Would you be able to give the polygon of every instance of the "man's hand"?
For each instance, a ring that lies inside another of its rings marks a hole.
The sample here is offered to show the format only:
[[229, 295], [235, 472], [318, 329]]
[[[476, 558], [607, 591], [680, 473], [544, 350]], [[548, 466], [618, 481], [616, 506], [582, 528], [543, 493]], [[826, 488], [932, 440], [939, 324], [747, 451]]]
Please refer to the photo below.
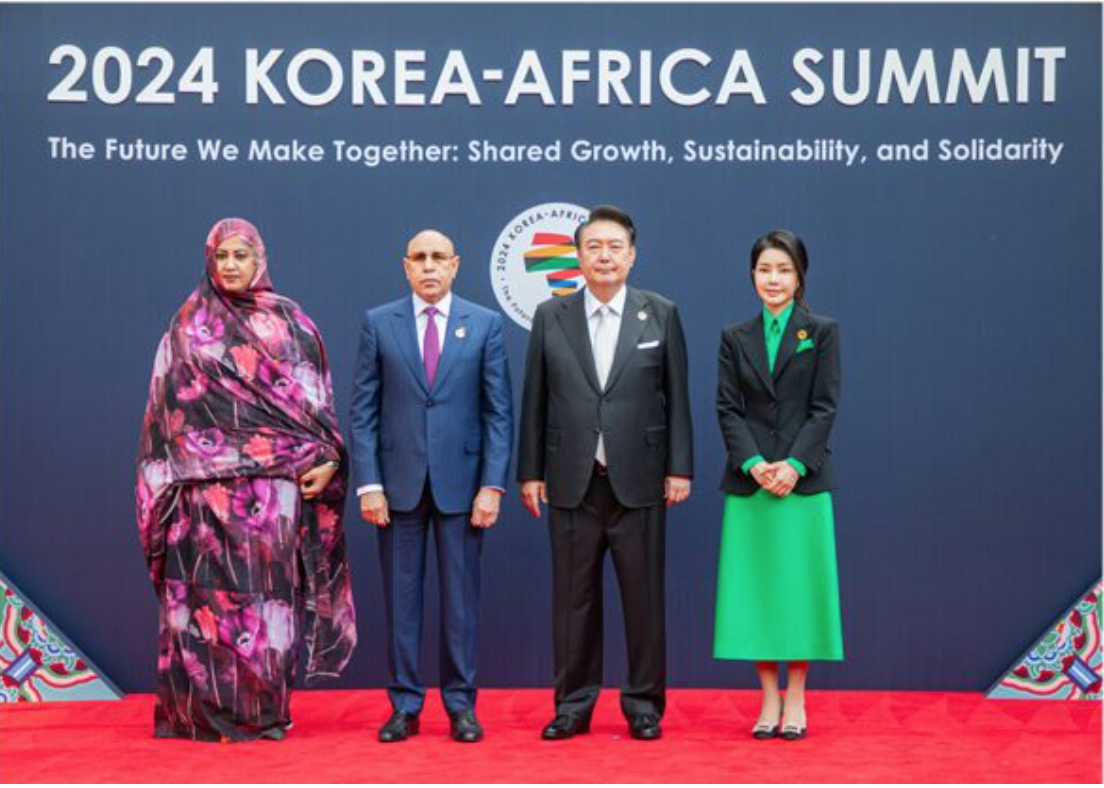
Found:
[[318, 497], [329, 483], [336, 471], [334, 467], [328, 463], [316, 467], [303, 474], [298, 480], [299, 489], [304, 500], [312, 500]]
[[677, 476], [668, 476], [665, 480], [665, 496], [668, 507], [678, 504], [686, 500], [690, 494], [691, 486], [691, 481], [689, 478]]
[[361, 515], [364, 520], [380, 527], [385, 527], [390, 523], [388, 503], [383, 491], [374, 491], [360, 495], [360, 502]]
[[521, 493], [522, 501], [525, 506], [532, 515], [539, 518], [541, 514], [540, 504], [543, 503], [547, 504], [547, 498], [545, 484], [543, 481], [525, 481], [521, 487]]
[[489, 528], [496, 523], [500, 509], [501, 491], [488, 487], [482, 487], [473, 502], [471, 524], [477, 528]]

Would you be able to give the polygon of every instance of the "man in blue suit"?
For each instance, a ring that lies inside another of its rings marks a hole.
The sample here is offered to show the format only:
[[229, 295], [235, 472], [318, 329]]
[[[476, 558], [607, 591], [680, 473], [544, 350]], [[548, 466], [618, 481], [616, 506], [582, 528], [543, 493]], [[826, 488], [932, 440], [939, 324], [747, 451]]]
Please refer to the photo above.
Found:
[[382, 742], [398, 742], [418, 733], [425, 688], [418, 671], [423, 611], [423, 583], [427, 536], [432, 526], [437, 550], [440, 591], [440, 686], [455, 741], [478, 742], [484, 734], [474, 714], [480, 560], [484, 531], [495, 524], [507, 479], [513, 439], [512, 393], [500, 315], [451, 294], [451, 287], [460, 263], [451, 240], [440, 232], [426, 229], [410, 240], [403, 263], [413, 295], [366, 312], [360, 338], [352, 406], [352, 458], [362, 517], [377, 526], [387, 616], [390, 683], [388, 690], [394, 712], [378, 734]]

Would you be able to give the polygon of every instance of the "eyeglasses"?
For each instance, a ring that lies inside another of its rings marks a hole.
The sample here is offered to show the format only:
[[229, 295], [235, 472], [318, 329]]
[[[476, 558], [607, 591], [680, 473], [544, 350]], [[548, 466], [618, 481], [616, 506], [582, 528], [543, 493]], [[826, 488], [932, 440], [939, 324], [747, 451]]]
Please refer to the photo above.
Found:
[[442, 267], [452, 260], [456, 256], [441, 252], [435, 252], [431, 254], [424, 252], [419, 252], [406, 258], [411, 262], [420, 266], [437, 267]]

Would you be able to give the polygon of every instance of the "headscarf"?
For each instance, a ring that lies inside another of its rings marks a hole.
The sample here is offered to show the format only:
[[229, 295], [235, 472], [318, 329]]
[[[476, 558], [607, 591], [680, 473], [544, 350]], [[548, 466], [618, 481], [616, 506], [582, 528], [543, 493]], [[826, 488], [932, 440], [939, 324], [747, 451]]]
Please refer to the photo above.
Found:
[[[333, 404], [331, 379], [319, 330], [295, 302], [273, 291], [264, 244], [256, 227], [244, 219], [230, 218], [215, 223], [206, 240], [207, 274], [173, 318], [157, 352], [139, 446], [136, 491], [139, 534], [154, 585], [160, 593], [169, 524], [180, 486], [243, 477], [277, 477], [295, 481], [305, 472], [327, 461], [338, 461], [342, 467], [317, 499], [300, 501], [299, 552], [305, 571], [300, 591], [305, 617], [303, 631], [309, 654], [306, 678], [338, 674], [351, 656], [356, 641], [355, 614], [342, 524], [348, 463]], [[258, 266], [247, 291], [231, 294], [219, 288], [215, 256], [218, 246], [235, 236], [254, 249]], [[218, 485], [208, 501], [217, 507], [220, 498]]]

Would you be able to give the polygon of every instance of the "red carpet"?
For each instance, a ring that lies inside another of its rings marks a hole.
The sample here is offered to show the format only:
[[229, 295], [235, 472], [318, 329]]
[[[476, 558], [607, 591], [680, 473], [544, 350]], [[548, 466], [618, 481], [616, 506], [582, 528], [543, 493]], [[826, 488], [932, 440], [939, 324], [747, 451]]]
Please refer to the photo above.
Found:
[[552, 693], [546, 690], [483, 690], [478, 712], [489, 734], [481, 745], [458, 745], [447, 738], [447, 721], [434, 694], [429, 698], [420, 736], [400, 744], [379, 745], [374, 734], [389, 712], [381, 690], [299, 692], [293, 702], [295, 728], [285, 741], [227, 745], [152, 739], [152, 695], [136, 695], [119, 702], [27, 704], [0, 707], [0, 781], [7, 783], [78, 782], [781, 782], [1101, 782], [1101, 704], [1093, 702], [987, 701], [976, 693], [814, 692], [809, 701], [810, 734], [804, 742], [754, 741], [747, 735], [757, 713], [756, 694], [748, 691], [677, 690], [670, 694], [664, 739], [654, 743], [630, 740], [619, 714], [616, 692], [604, 692], [591, 734], [566, 742], [542, 742], [538, 732], [549, 717]]

